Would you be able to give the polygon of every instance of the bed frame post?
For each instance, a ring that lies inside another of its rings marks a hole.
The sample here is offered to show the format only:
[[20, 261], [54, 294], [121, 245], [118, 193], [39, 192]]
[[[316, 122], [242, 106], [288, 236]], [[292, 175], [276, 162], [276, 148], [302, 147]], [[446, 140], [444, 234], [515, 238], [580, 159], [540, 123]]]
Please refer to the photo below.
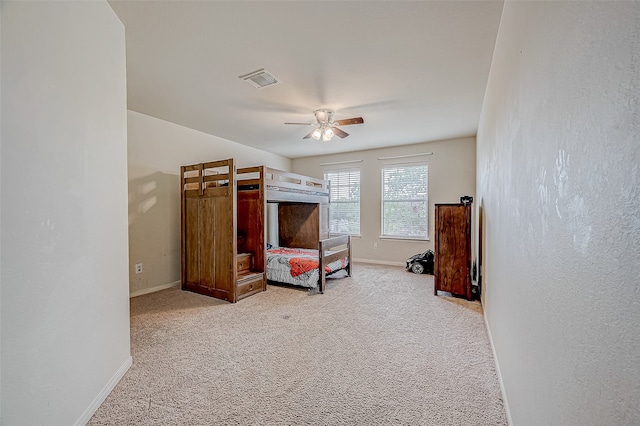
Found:
[[204, 191], [206, 186], [206, 184], [204, 180], [204, 166], [201, 162], [199, 165], [198, 163], [198, 176], [200, 180], [199, 185], [199, 195], [202, 196], [204, 195]]
[[347, 274], [350, 278], [352, 275], [352, 258], [351, 239], [351, 235], [348, 235], [347, 245], [348, 255], [348, 263], [346, 269]]
[[326, 282], [325, 269], [325, 263], [324, 265], [325, 257], [325, 252], [324, 241], [320, 239], [319, 244], [319, 252], [318, 250], [319, 258], [319, 275], [318, 279], [319, 281], [318, 285], [320, 293], [323, 294], [325, 289]]
[[186, 257], [185, 250], [185, 231], [186, 233], [185, 222], [186, 219], [185, 214], [185, 167], [181, 165], [180, 170], [180, 186], [181, 201], [180, 199], [181, 207], [181, 289], [185, 290], [186, 280], [186, 274], [185, 261]]

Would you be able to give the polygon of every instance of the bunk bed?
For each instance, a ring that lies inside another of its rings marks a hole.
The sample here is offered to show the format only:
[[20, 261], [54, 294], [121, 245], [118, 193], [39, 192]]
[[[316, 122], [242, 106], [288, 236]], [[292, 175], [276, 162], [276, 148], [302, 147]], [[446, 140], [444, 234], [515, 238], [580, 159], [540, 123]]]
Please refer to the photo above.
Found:
[[329, 181], [262, 166], [264, 178], [261, 184], [267, 203], [278, 203], [278, 247], [268, 247], [266, 254], [266, 267], [267, 281], [272, 284], [281, 283], [309, 288], [315, 288], [322, 294], [326, 288], [326, 277], [340, 270], [344, 270], [351, 277], [351, 243], [350, 236], [329, 237]]
[[[267, 283], [283, 283], [318, 289], [322, 294], [326, 287], [326, 276], [341, 269], [351, 276], [351, 244], [349, 236], [329, 238], [328, 218], [330, 182], [262, 166], [237, 168], [233, 159], [181, 166], [182, 285], [183, 289], [233, 302], [265, 290]], [[266, 248], [266, 203], [278, 203], [278, 247]], [[286, 264], [292, 266], [291, 280], [277, 267]]]

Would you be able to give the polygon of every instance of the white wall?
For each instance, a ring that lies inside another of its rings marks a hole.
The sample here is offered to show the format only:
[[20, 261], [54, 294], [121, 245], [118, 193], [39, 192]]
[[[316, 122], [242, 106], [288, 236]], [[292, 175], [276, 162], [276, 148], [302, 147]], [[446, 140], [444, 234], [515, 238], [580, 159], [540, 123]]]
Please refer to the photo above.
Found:
[[[176, 284], [181, 278], [180, 235], [180, 183], [179, 174], [180, 166], [230, 158], [234, 158], [239, 166], [266, 165], [288, 171], [292, 165], [289, 159], [136, 112], [129, 111], [128, 135], [129, 207], [130, 291], [132, 296], [143, 294]], [[138, 263], [143, 263], [143, 273], [135, 274], [134, 265]]]
[[[353, 259], [404, 265], [407, 257], [433, 247], [434, 223], [434, 204], [439, 203], [457, 203], [463, 195], [475, 195], [475, 137], [450, 140], [338, 154], [293, 159], [293, 172], [323, 178], [324, 170], [359, 167], [361, 171], [361, 238], [353, 238]], [[428, 162], [429, 198], [429, 241], [381, 239], [381, 165], [386, 164], [399, 164], [424, 161]], [[379, 157], [408, 155], [432, 152], [434, 155], [386, 160], [378, 160]], [[359, 163], [321, 166], [322, 163], [363, 160]], [[330, 143], [348, 143], [348, 139], [342, 141], [333, 139]], [[374, 250], [374, 243], [379, 247]]]
[[68, 425], [85, 423], [130, 364], [127, 258], [126, 93], [124, 28], [106, 2], [5, 2], [1, 4], [2, 93], [1, 222], [1, 308], [2, 314], [1, 355], [2, 425]]
[[484, 305], [513, 425], [640, 425], [640, 24], [640, 2], [505, 2], [477, 139], [477, 200], [482, 204], [485, 223]]

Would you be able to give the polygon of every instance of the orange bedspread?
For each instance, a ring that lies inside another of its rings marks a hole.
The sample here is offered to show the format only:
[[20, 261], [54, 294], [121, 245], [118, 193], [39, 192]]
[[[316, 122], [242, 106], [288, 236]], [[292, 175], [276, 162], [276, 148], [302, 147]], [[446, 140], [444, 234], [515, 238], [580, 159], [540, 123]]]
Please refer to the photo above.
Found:
[[[290, 271], [291, 276], [295, 277], [317, 268], [319, 267], [318, 255], [318, 251], [311, 249], [289, 248], [277, 248], [267, 251], [271, 254], [284, 255], [289, 259]], [[328, 265], [324, 268], [326, 273], [332, 273], [332, 268]], [[345, 267], [345, 259], [342, 259], [340, 269]]]

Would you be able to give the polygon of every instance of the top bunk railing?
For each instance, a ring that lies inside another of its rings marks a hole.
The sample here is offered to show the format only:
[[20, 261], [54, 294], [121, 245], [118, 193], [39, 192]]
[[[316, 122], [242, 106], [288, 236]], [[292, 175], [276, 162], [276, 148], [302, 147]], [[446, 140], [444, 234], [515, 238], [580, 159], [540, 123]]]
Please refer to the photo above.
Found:
[[185, 196], [201, 196], [216, 189], [233, 187], [235, 180], [235, 168], [233, 159], [215, 161], [204, 163], [200, 163], [181, 167], [181, 190]]
[[255, 166], [251, 167], [237, 168], [237, 182], [239, 191], [254, 190], [260, 189], [261, 184], [264, 180], [264, 166]]
[[236, 188], [240, 191], [255, 190], [264, 190], [266, 201], [272, 202], [321, 203], [329, 203], [330, 181], [262, 166], [247, 167], [235, 169], [234, 160], [228, 159], [190, 165], [181, 167], [181, 176], [182, 190], [185, 196], [201, 196], [209, 194], [214, 195], [223, 188]]
[[319, 179], [294, 173], [271, 168], [266, 168], [264, 181], [268, 194], [267, 200], [300, 201], [305, 202], [305, 197], [309, 197], [307, 202], [312, 202], [329, 203], [330, 184], [328, 180]]

